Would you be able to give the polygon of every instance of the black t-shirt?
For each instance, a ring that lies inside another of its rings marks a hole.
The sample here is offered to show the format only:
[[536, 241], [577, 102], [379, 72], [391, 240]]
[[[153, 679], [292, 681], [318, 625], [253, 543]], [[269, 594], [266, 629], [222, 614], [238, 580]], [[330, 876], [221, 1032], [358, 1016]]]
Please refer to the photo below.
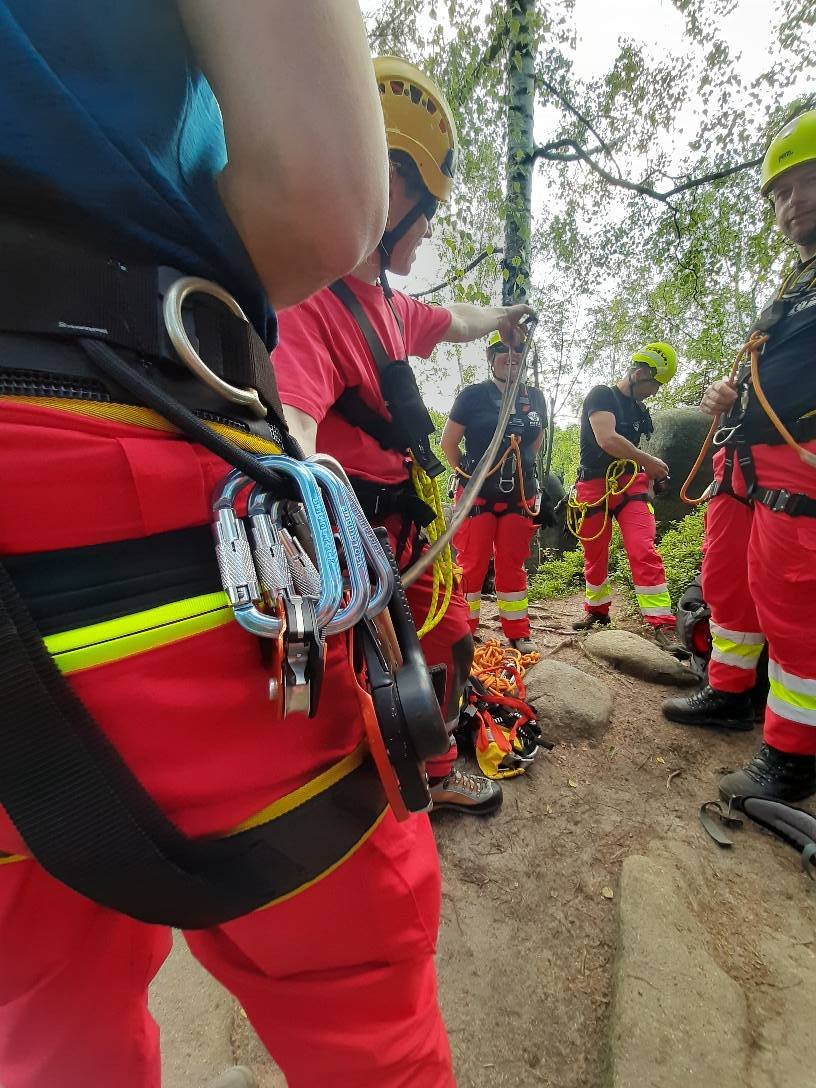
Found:
[[580, 465], [585, 476], [603, 476], [607, 468], [616, 458], [606, 453], [598, 444], [588, 417], [597, 412], [611, 412], [615, 417], [616, 432], [638, 447], [642, 436], [647, 437], [653, 433], [653, 427], [651, 417], [647, 409], [632, 398], [626, 396], [614, 387], [599, 385], [592, 388], [584, 400], [580, 420]]
[[[472, 473], [491, 441], [497, 422], [502, 394], [494, 382], [490, 380], [465, 387], [457, 396], [450, 413], [450, 420], [464, 427], [465, 452], [461, 466], [465, 472]], [[511, 434], [519, 435], [525, 495], [528, 499], [538, 492], [533, 444], [540, 435], [547, 421], [545, 400], [536, 387], [521, 387], [502, 442], [496, 456], [497, 460], [509, 447]], [[516, 500], [521, 496], [514, 457], [508, 457], [501, 470], [488, 477], [480, 493], [483, 498], [498, 501]]]
[[[760, 357], [759, 376], [766, 397], [782, 421], [788, 425], [816, 408], [816, 258], [812, 258], [789, 276], [776, 296], [763, 310], [756, 327], [770, 336]], [[771, 424], [751, 387], [747, 397], [747, 408], [742, 430], [747, 438], [755, 440], [770, 431]]]

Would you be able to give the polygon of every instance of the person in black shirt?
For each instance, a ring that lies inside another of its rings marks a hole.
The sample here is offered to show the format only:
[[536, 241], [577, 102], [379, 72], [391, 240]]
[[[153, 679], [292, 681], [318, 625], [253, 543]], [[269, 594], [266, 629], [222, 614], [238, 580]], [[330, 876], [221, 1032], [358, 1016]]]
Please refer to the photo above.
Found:
[[763, 645], [767, 639], [770, 689], [764, 720], [764, 741], [755, 757], [742, 769], [723, 777], [719, 794], [726, 800], [751, 795], [797, 803], [816, 791], [816, 437], [816, 110], [798, 115], [772, 140], [762, 166], [761, 191], [772, 203], [777, 226], [798, 251], [798, 261], [755, 324], [754, 331], [767, 336], [754, 368], [764, 396], [789, 437], [784, 439], [761, 400], [756, 382], [748, 370], [734, 381], [716, 381], [703, 395], [701, 410], [721, 420], [723, 437], [732, 439], [715, 455], [715, 490], [706, 514], [706, 546], [702, 571], [703, 595], [711, 610], [712, 654], [707, 685], [688, 698], [667, 700], [663, 709], [668, 719], [685, 724], [743, 730], [754, 727], [750, 694]]
[[[530, 639], [526, 571], [524, 567], [532, 539], [542, 515], [542, 496], [536, 474], [536, 456], [542, 441], [547, 420], [545, 401], [539, 389], [521, 384], [497, 457], [496, 468], [486, 479], [476, 504], [454, 539], [459, 565], [463, 568], [462, 588], [469, 605], [471, 630], [475, 632], [479, 622], [481, 590], [492, 554], [494, 563], [498, 608], [504, 634], [513, 646], [527, 654], [536, 648]], [[507, 347], [497, 330], [488, 338], [487, 353], [491, 379], [467, 386], [457, 396], [442, 434], [441, 447], [452, 467], [463, 480], [470, 475], [488, 447], [494, 433], [505, 384], [521, 360], [521, 352]], [[550, 509], [549, 500], [545, 500], [543, 515]], [[466, 448], [463, 456], [460, 446], [463, 437]]]
[[666, 479], [669, 467], [661, 460], [639, 449], [640, 439], [653, 433], [651, 417], [642, 402], [657, 393], [676, 371], [677, 360], [674, 348], [663, 342], [649, 343], [632, 356], [630, 371], [614, 386], [599, 385], [590, 390], [582, 407], [580, 429], [580, 467], [574, 498], [585, 512], [579, 531], [585, 555], [585, 615], [572, 626], [580, 630], [609, 623], [611, 592], [607, 579], [609, 550], [613, 518], [617, 519], [631, 567], [637, 600], [645, 623], [653, 629], [659, 645], [678, 656], [686, 653], [678, 641], [662, 560], [655, 548], [656, 521], [648, 499], [649, 481]]

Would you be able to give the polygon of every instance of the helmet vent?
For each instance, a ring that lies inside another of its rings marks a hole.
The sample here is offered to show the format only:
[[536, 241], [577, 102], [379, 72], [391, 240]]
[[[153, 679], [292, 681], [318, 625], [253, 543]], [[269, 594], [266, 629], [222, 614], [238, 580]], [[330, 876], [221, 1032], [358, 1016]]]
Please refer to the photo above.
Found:
[[422, 94], [421, 89], [413, 85], [410, 85], [409, 90], [411, 99], [414, 104], [419, 104], [421, 100]]

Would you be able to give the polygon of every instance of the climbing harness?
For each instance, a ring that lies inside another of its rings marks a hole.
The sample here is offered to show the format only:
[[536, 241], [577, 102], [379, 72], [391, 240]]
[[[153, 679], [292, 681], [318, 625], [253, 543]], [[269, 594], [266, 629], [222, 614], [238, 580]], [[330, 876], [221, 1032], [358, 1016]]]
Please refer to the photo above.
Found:
[[527, 668], [541, 659], [538, 653], [523, 655], [517, 650], [502, 646], [495, 640], [476, 647], [471, 674], [465, 688], [460, 716], [460, 728], [471, 739], [480, 768], [487, 777], [498, 779], [513, 777], [525, 772], [542, 748], [552, 748], [551, 744], [543, 739], [536, 718], [536, 711], [526, 700], [526, 691], [522, 677]]
[[[518, 479], [520, 492], [518, 503], [499, 499], [492, 503], [482, 502], [470, 508], [469, 516], [476, 516], [482, 513], [494, 513], [497, 517], [504, 513], [520, 512], [525, 516], [532, 518], [536, 517], [539, 511], [539, 501], [537, 497], [528, 500], [525, 491], [523, 466], [520, 447], [520, 440], [518, 434], [510, 434], [508, 447], [486, 474], [485, 480], [499, 471], [498, 491], [511, 497], [516, 489], [516, 479]], [[462, 479], [469, 480], [472, 476], [459, 466], [453, 471]], [[494, 509], [497, 502], [507, 507], [499, 512]], [[505, 470], [506, 465], [511, 467], [508, 475]]]
[[[804, 448], [801, 443], [816, 437], [816, 415], [811, 411], [789, 426], [780, 419], [763, 390], [760, 375], [760, 358], [777, 324], [785, 317], [791, 304], [812, 288], [816, 277], [816, 260], [804, 270], [795, 270], [786, 278], [771, 304], [762, 313], [755, 329], [739, 350], [730, 369], [728, 380], [737, 390], [737, 400], [729, 413], [713, 420], [699, 453], [680, 492], [681, 500], [689, 505], [697, 505], [720, 493], [750, 504], [758, 501], [775, 512], [783, 512], [793, 516], [816, 516], [816, 500], [804, 494], [792, 494], [784, 489], [765, 489], [757, 485], [750, 442], [743, 437], [742, 428], [748, 406], [749, 392], [753, 389], [770, 425], [768, 434], [761, 437], [761, 443], [778, 444], [783, 441], [806, 464], [816, 470], [816, 454]], [[723, 480], [696, 497], [690, 497], [688, 492], [712, 444], [726, 449]], [[744, 499], [734, 493], [732, 479], [734, 456], [739, 462], [746, 484], [746, 495]], [[793, 291], [786, 292], [793, 279]]]
[[[648, 501], [647, 494], [628, 495], [618, 507], [610, 513], [609, 500], [626, 494], [641, 470], [639, 465], [633, 459], [619, 459], [610, 463], [605, 474], [605, 490], [603, 495], [593, 503], [583, 502], [577, 498], [577, 484], [571, 488], [566, 501], [567, 516], [566, 525], [571, 534], [584, 544], [598, 539], [606, 529], [610, 516], [617, 517], [628, 501]], [[587, 517], [603, 511], [603, 519], [600, 529], [590, 537], [582, 535], [583, 526]], [[623, 477], [628, 478], [621, 484]]]
[[[358, 848], [391, 805], [399, 819], [431, 805], [422, 761], [449, 748], [437, 692], [427, 671], [386, 538], [376, 537], [337, 466], [322, 459], [304, 463], [284, 426], [266, 347], [236, 305], [217, 285], [172, 272], [111, 262], [58, 242], [44, 262], [42, 240], [18, 231], [5, 255], [20, 261], [14, 291], [0, 299], [0, 329], [15, 337], [14, 366], [0, 360], [0, 393], [16, 399], [161, 430], [179, 430], [234, 466], [215, 493], [214, 510], [215, 554], [202, 543], [211, 533], [203, 526], [136, 540], [72, 550], [62, 562], [54, 553], [14, 557], [0, 567], [0, 686], [9, 723], [0, 773], [0, 798], [35, 859], [53, 875], [85, 896], [143, 921], [194, 928], [218, 924], [298, 892]], [[103, 661], [164, 639], [168, 618], [177, 614], [178, 585], [191, 586], [190, 616], [180, 613], [178, 637], [221, 624], [229, 614], [260, 640], [267, 665], [271, 723], [297, 712], [314, 715], [320, 693], [326, 637], [345, 634], [368, 743], [222, 838], [188, 839], [162, 814], [63, 678], [74, 660]], [[130, 601], [110, 601], [110, 623], [98, 590], [141, 568], [146, 610], [136, 615]], [[90, 625], [73, 635], [70, 620], [49, 618], [51, 595], [43, 594], [44, 570], [70, 579], [59, 599], [71, 600], [71, 616], [88, 615]], [[81, 633], [106, 630], [107, 622], [117, 634], [98, 646], [83, 646]], [[58, 337], [19, 367], [17, 354], [44, 337]], [[115, 572], [106, 582], [99, 571], [105, 556]], [[46, 645], [39, 625], [50, 622], [52, 632]]]

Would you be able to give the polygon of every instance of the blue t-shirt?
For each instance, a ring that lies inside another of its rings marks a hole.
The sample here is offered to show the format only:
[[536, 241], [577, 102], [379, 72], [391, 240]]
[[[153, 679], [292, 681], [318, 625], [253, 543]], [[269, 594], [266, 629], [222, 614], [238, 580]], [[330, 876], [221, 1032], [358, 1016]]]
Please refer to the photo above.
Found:
[[220, 110], [206, 79], [197, 68], [173, 0], [0, 0], [0, 206], [2, 214], [53, 225], [111, 256], [166, 265], [215, 280], [234, 294], [263, 336], [269, 313], [265, 295], [249, 258], [218, 197], [215, 179], [227, 160]]

